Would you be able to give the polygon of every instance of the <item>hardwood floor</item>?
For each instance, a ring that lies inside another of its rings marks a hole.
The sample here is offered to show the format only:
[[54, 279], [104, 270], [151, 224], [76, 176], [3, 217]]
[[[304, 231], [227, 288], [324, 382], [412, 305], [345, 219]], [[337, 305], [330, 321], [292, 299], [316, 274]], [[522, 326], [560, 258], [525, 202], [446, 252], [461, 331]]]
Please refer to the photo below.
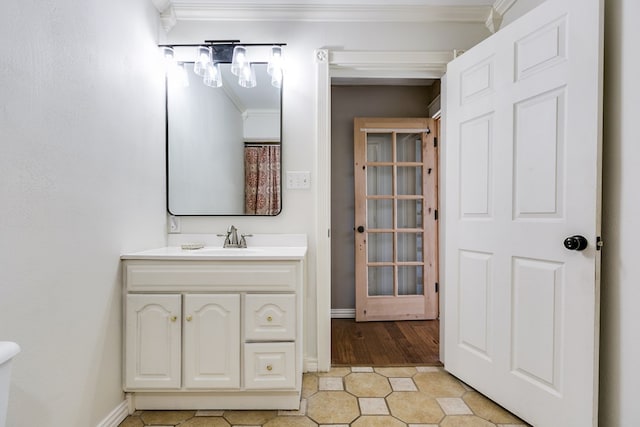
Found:
[[367, 366], [393, 366], [414, 365], [441, 366], [439, 358], [439, 320], [419, 321], [356, 322], [352, 319], [332, 319], [332, 365]]

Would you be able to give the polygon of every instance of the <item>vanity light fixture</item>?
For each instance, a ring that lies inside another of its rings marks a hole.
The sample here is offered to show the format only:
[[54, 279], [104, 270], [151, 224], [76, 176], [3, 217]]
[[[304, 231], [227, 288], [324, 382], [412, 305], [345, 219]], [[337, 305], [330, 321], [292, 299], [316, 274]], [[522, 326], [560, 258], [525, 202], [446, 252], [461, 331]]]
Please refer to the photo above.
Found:
[[[181, 83], [188, 82], [188, 75], [181, 76], [186, 72], [183, 63], [176, 63], [176, 48], [196, 47], [196, 56], [193, 68], [196, 74], [203, 77], [203, 83], [208, 86], [216, 88], [222, 86], [222, 80], [219, 63], [231, 63], [231, 72], [238, 77], [238, 84], [243, 87], [250, 88], [257, 86], [255, 70], [253, 64], [259, 62], [268, 62], [267, 69], [272, 85], [277, 88], [281, 88], [283, 73], [283, 47], [286, 43], [242, 43], [238, 40], [207, 40], [202, 44], [169, 44], [160, 45], [167, 73], [173, 73], [177, 67]], [[252, 48], [271, 46], [268, 57], [260, 58], [258, 49]], [[171, 66], [177, 64], [178, 67]]]
[[204, 76], [207, 68], [210, 64], [213, 65], [211, 56], [212, 50], [211, 52], [211, 47], [207, 46], [197, 46], [197, 53], [196, 60], [194, 63], [194, 69], [193, 67], [195, 73], [200, 76]]

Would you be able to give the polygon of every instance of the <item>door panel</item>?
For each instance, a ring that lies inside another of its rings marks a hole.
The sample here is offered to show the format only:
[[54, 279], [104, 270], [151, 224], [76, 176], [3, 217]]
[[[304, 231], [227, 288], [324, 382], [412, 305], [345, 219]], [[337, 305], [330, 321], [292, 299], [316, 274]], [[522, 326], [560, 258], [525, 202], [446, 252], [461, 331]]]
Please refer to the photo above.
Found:
[[436, 287], [437, 275], [437, 229], [436, 225], [437, 185], [437, 158], [434, 136], [436, 129], [432, 119], [379, 119], [357, 118], [354, 123], [356, 218], [356, 321], [382, 320], [433, 319], [438, 316], [438, 304]]
[[[602, 0], [553, 0], [538, 7], [451, 62], [446, 73], [446, 177], [447, 193], [443, 195], [446, 218], [445, 229], [444, 363], [447, 370], [535, 426], [587, 426], [596, 424], [600, 252], [595, 243], [600, 230], [601, 81]], [[566, 250], [562, 241], [573, 234], [583, 234], [589, 243], [584, 251]]]

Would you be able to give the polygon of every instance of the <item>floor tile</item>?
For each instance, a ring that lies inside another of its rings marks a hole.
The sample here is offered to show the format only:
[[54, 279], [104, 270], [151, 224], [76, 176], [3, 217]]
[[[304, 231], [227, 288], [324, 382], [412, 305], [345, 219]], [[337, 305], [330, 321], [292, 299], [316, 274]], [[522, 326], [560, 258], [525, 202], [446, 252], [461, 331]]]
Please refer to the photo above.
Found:
[[318, 391], [319, 377], [314, 374], [311, 373], [303, 375], [302, 385], [301, 398], [307, 398], [312, 395]]
[[504, 409], [478, 392], [473, 391], [471, 392], [467, 392], [463, 397], [463, 399], [473, 412], [475, 414], [484, 419], [496, 424], [525, 424], [521, 420]]
[[440, 405], [446, 415], [473, 415], [473, 413], [469, 407], [466, 404], [463, 399], [459, 398], [437, 398], [436, 400]]
[[389, 415], [389, 410], [387, 406], [386, 402], [384, 398], [359, 398], [360, 411], [362, 415]]
[[329, 371], [330, 372], [319, 372], [315, 374], [319, 376], [320, 377], [343, 377], [351, 373], [351, 368], [349, 367], [331, 367]]
[[180, 427], [230, 427], [230, 425], [224, 418], [220, 417], [195, 417], [188, 420], [183, 423], [179, 424]]
[[383, 397], [388, 395], [392, 391], [388, 379], [376, 373], [352, 373], [344, 378], [345, 384], [345, 390], [358, 397]]
[[406, 424], [393, 417], [389, 416], [381, 416], [363, 416], [359, 417], [356, 421], [351, 424], [352, 427], [405, 427]]
[[417, 391], [417, 387], [411, 378], [389, 378], [389, 381], [394, 392], [395, 391]]
[[317, 424], [306, 417], [280, 416], [273, 419], [266, 423], [263, 427], [316, 427]]
[[195, 411], [145, 411], [139, 416], [146, 425], [167, 425], [174, 426], [191, 418], [195, 415]]
[[341, 391], [321, 391], [308, 398], [307, 409], [307, 416], [319, 424], [339, 424], [350, 423], [360, 415], [356, 398], [347, 392]]
[[195, 414], [196, 417], [219, 417], [223, 415], [224, 411], [220, 410], [197, 410]]
[[394, 392], [386, 398], [391, 414], [406, 423], [438, 423], [444, 417], [444, 413], [435, 399], [423, 392]]
[[412, 377], [417, 372], [415, 367], [381, 367], [375, 368], [375, 372], [376, 372], [387, 377]]
[[305, 416], [306, 414], [307, 404], [307, 400], [305, 399], [301, 399], [300, 406], [298, 410], [279, 410], [278, 412], [278, 416]]
[[144, 427], [144, 423], [143, 422], [139, 417], [129, 416], [123, 422], [119, 424], [119, 427]]
[[419, 373], [414, 376], [413, 379], [419, 390], [427, 393], [433, 397], [461, 397], [466, 391], [458, 380], [446, 372], [427, 372], [425, 373]]
[[416, 367], [417, 372], [441, 372], [442, 370], [442, 369], [438, 367], [426, 366], [420, 366]]
[[277, 416], [277, 411], [269, 411], [265, 410], [261, 411], [242, 410], [224, 411], [224, 417], [231, 425], [261, 425], [274, 418]]
[[343, 377], [320, 377], [319, 380], [318, 389], [321, 391], [339, 391], [344, 390]]
[[373, 367], [352, 367], [351, 370], [351, 372], [358, 373], [370, 373], [374, 372], [374, 371]]
[[457, 416], [448, 416], [440, 423], [440, 427], [495, 427], [495, 424], [473, 415], [459, 415]]
[[436, 424], [408, 424], [408, 427], [440, 427]]

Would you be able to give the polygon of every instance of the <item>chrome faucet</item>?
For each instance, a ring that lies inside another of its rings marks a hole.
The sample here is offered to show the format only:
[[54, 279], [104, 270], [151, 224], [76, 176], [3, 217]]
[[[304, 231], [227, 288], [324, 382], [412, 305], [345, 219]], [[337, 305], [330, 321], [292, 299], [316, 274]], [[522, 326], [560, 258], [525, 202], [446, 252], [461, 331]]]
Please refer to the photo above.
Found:
[[252, 235], [241, 234], [240, 240], [238, 237], [237, 228], [232, 224], [228, 229], [226, 235], [222, 234], [218, 234], [218, 236], [225, 237], [223, 248], [246, 248], [247, 246], [245, 237]]

